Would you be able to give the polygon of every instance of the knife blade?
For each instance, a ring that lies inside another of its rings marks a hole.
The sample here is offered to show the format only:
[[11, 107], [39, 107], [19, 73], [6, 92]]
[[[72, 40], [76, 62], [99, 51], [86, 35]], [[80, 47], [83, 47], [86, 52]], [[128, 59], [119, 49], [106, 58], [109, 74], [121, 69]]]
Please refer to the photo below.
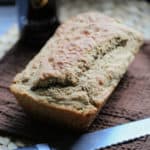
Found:
[[[148, 119], [138, 120], [140, 121], [135, 121], [121, 125], [116, 126], [101, 130], [89, 133], [86, 133], [80, 136], [68, 149], [69, 150], [95, 150], [118, 144], [141, 137], [146, 135], [150, 135], [150, 118], [146, 118]], [[27, 148], [20, 148], [15, 150], [56, 150], [58, 149], [52, 148], [47, 144], [38, 144], [33, 147]], [[60, 149], [58, 150], [63, 150], [64, 149]]]

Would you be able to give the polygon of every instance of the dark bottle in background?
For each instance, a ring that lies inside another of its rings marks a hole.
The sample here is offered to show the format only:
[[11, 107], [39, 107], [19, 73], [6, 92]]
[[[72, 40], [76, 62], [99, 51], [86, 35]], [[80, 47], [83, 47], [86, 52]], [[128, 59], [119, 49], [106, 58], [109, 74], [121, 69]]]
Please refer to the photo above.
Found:
[[56, 1], [54, 0], [16, 0], [16, 2], [18, 10], [18, 17], [19, 25], [21, 36], [21, 41], [25, 42], [27, 44], [31, 44], [37, 46], [42, 46], [50, 36], [52, 36], [54, 32], [59, 24], [59, 22], [57, 16], [56, 5]]

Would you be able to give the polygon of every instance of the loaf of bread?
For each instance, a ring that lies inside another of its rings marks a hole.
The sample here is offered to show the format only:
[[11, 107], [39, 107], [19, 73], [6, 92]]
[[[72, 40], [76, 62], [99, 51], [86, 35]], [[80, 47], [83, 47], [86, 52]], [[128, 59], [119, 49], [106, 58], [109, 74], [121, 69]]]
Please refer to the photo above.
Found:
[[11, 91], [12, 91], [23, 108], [35, 116], [45, 120], [59, 123], [75, 129], [86, 129], [92, 122], [115, 88], [126, 71], [128, 66], [131, 62], [138, 51], [143, 41], [142, 35], [133, 29], [125, 26], [118, 21], [102, 14], [95, 12], [81, 14], [69, 20], [61, 25], [57, 30], [53, 37], [49, 39], [49, 40], [41, 50], [29, 63], [21, 73], [17, 74], [11, 86]]

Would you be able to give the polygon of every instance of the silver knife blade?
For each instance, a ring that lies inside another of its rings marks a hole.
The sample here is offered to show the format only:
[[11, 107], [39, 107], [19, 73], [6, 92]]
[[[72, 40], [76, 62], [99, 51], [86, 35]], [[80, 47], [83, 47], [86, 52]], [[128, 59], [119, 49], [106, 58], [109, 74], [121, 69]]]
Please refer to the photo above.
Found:
[[96, 150], [102, 148], [103, 148], [117, 144], [131, 140], [147, 135], [150, 135], [150, 118], [149, 118], [129, 123], [121, 125], [120, 125], [106, 129], [90, 133], [85, 134], [80, 137], [72, 146], [70, 150], [87, 150], [88, 147], [88, 150]]
[[[145, 119], [137, 121], [133, 121], [133, 122], [120, 125], [97, 131], [81, 135], [78, 139], [74, 141], [74, 144], [73, 144], [66, 149], [69, 150], [96, 150], [110, 146], [118, 144], [132, 140], [146, 135], [150, 135], [150, 118], [146, 118], [148, 119]], [[35, 149], [31, 148], [26, 148], [16, 149], [19, 150], [57, 150], [57, 147], [56, 149], [51, 147], [47, 144], [38, 144], [35, 146], [33, 146], [37, 148]], [[58, 149], [61, 150], [63, 150], [63, 148]]]

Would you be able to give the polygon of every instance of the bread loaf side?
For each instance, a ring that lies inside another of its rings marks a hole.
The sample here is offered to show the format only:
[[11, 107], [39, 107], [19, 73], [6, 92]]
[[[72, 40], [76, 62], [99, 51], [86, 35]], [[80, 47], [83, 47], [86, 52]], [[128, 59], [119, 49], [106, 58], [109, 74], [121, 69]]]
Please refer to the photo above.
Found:
[[64, 124], [71, 128], [84, 129], [88, 127], [94, 119], [108, 98], [119, 82], [121, 78], [126, 71], [128, 66], [132, 61], [143, 41], [141, 34], [134, 30], [125, 26], [115, 19], [108, 17], [96, 12], [91, 12], [89, 13], [84, 13], [70, 19], [59, 27], [54, 35], [45, 45], [41, 50], [29, 63], [21, 73], [17, 74], [11, 86], [11, 90], [14, 94], [21, 105], [29, 112], [38, 117]]

